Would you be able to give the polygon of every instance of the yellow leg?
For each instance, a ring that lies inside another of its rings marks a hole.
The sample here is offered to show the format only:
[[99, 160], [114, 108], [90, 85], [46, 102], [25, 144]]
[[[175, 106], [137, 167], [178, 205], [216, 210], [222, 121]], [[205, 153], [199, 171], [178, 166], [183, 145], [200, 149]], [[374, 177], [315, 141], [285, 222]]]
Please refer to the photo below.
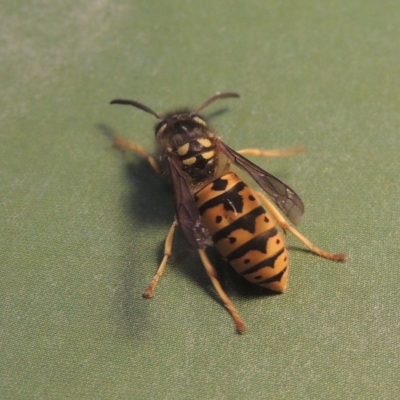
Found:
[[305, 151], [305, 147], [302, 145], [298, 145], [293, 147], [284, 149], [273, 149], [269, 150], [253, 149], [252, 148], [239, 150], [237, 152], [243, 155], [249, 155], [263, 157], [263, 156], [268, 157], [289, 157], [294, 156], [300, 153]]
[[160, 173], [160, 168], [157, 162], [153, 156], [149, 153], [140, 145], [134, 142], [121, 137], [117, 135], [113, 135], [113, 141], [114, 145], [124, 150], [128, 150], [133, 151], [146, 158], [154, 170], [158, 173]]
[[168, 260], [171, 255], [173, 240], [174, 233], [177, 225], [177, 223], [175, 220], [172, 225], [166, 238], [164, 252], [164, 256], [162, 261], [155, 275], [150, 283], [148, 287], [142, 296], [145, 298], [150, 298], [153, 296], [153, 292], [157, 284], [165, 269]]
[[238, 312], [223, 289], [217, 277], [217, 274], [215, 269], [208, 257], [204, 249], [199, 249], [198, 251], [203, 264], [209, 277], [210, 277], [212, 283], [218, 294], [231, 315], [235, 324], [238, 333], [243, 333], [245, 328], [242, 320]]
[[265, 204], [267, 208], [271, 213], [274, 218], [279, 225], [284, 231], [288, 230], [302, 242], [312, 251], [318, 255], [325, 258], [336, 261], [344, 261], [346, 257], [345, 254], [340, 253], [336, 254], [327, 252], [319, 248], [312, 243], [295, 228], [288, 224], [282, 216], [275, 206], [263, 193], [257, 192], [258, 195], [262, 200]]

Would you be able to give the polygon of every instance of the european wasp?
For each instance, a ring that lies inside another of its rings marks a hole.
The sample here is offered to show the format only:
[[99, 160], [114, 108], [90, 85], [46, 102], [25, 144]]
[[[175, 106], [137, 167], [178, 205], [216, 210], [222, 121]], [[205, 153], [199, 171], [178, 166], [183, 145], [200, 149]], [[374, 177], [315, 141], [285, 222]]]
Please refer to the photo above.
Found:
[[[283, 150], [271, 150], [247, 149], [236, 151], [227, 146], [212, 130], [203, 116], [198, 113], [216, 100], [239, 97], [237, 93], [228, 92], [215, 94], [195, 109], [185, 109], [165, 114], [159, 114], [143, 104], [134, 100], [114, 99], [111, 104], [131, 105], [153, 115], [159, 120], [155, 127], [156, 140], [159, 154], [155, 157], [138, 144], [115, 135], [114, 142], [117, 147], [135, 152], [145, 157], [156, 172], [167, 176], [174, 188], [176, 212], [174, 221], [166, 238], [164, 256], [159, 268], [142, 297], [150, 298], [164, 270], [171, 253], [174, 233], [178, 225], [191, 246], [197, 250], [207, 273], [213, 285], [233, 319], [239, 333], [244, 332], [244, 324], [239, 314], [219, 282], [215, 268], [210, 261], [205, 249], [209, 246], [214, 246], [236, 271], [249, 281], [253, 283], [276, 292], [284, 292], [287, 286], [288, 270], [288, 253], [282, 233], [276, 228], [277, 224], [285, 234], [288, 230], [312, 251], [321, 257], [342, 262], [346, 255], [326, 252], [315, 246], [292, 225], [297, 225], [304, 212], [303, 203], [297, 194], [284, 183], [243, 156], [245, 155], [284, 157], [294, 155], [301, 151], [299, 147]], [[254, 191], [229, 168], [234, 164], [251, 176], [268, 195], [268, 199], [263, 193]]]

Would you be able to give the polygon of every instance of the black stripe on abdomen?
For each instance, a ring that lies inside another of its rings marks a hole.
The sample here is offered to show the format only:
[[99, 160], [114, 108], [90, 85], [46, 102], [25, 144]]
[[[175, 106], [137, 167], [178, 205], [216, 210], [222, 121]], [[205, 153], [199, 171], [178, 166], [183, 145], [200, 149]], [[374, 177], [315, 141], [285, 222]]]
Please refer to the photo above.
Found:
[[232, 222], [232, 223], [215, 233], [212, 237], [213, 242], [216, 243], [220, 240], [228, 237], [233, 232], [239, 229], [245, 230], [251, 233], [254, 233], [256, 228], [256, 224], [255, 222], [257, 217], [265, 213], [264, 207], [260, 206], [255, 208], [243, 216]]
[[250, 251], [255, 250], [266, 254], [267, 250], [267, 243], [270, 238], [274, 237], [278, 233], [277, 228], [273, 227], [250, 240], [230, 253], [226, 257], [229, 262], [236, 259], [240, 258]]
[[268, 284], [281, 281], [282, 277], [285, 273], [287, 271], [287, 267], [284, 268], [284, 269], [277, 274], [262, 281], [257, 282], [258, 285], [268, 285]]
[[247, 185], [243, 182], [239, 182], [230, 189], [211, 199], [202, 204], [199, 208], [200, 215], [203, 215], [206, 210], [211, 209], [221, 204], [223, 205], [226, 211], [229, 211], [241, 213], [243, 209], [243, 199], [240, 193]]
[[253, 266], [241, 272], [241, 274], [245, 275], [248, 274], [252, 274], [266, 267], [274, 268], [275, 263], [277, 259], [285, 250], [285, 248], [283, 248], [277, 252], [274, 256], [269, 257], [265, 259]]

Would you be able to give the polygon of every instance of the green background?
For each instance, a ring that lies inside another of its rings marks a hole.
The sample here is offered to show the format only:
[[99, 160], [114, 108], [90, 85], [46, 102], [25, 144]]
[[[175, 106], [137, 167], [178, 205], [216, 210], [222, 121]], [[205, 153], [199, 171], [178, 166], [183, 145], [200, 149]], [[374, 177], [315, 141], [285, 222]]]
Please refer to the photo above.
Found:
[[[178, 1], [120, 0], [23, 1], [3, 0], [0, 9], [0, 192], [0, 398], [5, 399], [158, 399], [397, 398], [400, 392], [399, 202], [400, 98], [400, 5], [399, 1], [346, 0], [332, 1]], [[299, 230], [323, 249], [349, 255], [345, 265], [327, 261], [302, 250], [303, 244], [288, 236], [291, 258], [290, 287], [285, 295], [268, 296], [241, 283], [215, 255], [223, 284], [247, 325], [246, 335], [236, 335], [231, 319], [218, 300], [198, 258], [178, 234], [174, 246], [174, 256], [151, 301], [140, 298], [161, 259], [164, 239], [175, 212], [171, 191], [138, 156], [128, 158], [113, 148], [107, 133], [115, 131], [153, 149], [153, 116], [132, 108], [107, 105], [115, 97], [133, 98], [160, 112], [184, 105], [196, 106], [217, 91], [238, 91], [242, 98], [221, 101], [205, 110], [216, 130], [231, 147], [281, 148], [303, 143], [308, 152], [288, 159], [257, 159], [258, 164], [291, 185], [302, 198], [307, 209]]]

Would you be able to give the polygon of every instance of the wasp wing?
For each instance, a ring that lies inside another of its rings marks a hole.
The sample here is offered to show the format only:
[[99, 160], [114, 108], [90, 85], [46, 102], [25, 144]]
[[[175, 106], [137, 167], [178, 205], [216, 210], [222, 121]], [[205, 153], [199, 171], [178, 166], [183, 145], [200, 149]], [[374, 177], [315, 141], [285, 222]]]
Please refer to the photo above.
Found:
[[170, 174], [174, 190], [176, 211], [176, 217], [179, 225], [185, 237], [191, 246], [198, 249], [203, 249], [208, 246], [212, 245], [212, 241], [208, 231], [202, 222], [200, 214], [192, 194], [190, 191], [188, 184], [177, 160], [172, 157], [168, 157], [168, 162]]
[[298, 195], [289, 187], [277, 178], [256, 165], [246, 158], [229, 147], [218, 138], [216, 142], [217, 147], [226, 155], [231, 162], [247, 172], [272, 199], [293, 224], [297, 225], [304, 213], [304, 206], [302, 201]]

